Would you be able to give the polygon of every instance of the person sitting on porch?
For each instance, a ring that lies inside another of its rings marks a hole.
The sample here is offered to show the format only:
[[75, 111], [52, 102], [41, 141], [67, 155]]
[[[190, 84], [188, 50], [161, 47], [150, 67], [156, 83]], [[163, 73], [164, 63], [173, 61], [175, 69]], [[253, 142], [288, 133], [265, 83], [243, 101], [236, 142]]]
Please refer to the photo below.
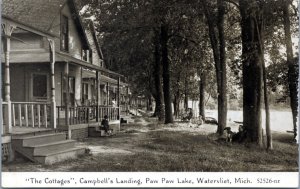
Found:
[[109, 129], [109, 124], [108, 117], [109, 116], [105, 115], [103, 121], [102, 119], [101, 125], [104, 129], [106, 134], [110, 134], [108, 133]]

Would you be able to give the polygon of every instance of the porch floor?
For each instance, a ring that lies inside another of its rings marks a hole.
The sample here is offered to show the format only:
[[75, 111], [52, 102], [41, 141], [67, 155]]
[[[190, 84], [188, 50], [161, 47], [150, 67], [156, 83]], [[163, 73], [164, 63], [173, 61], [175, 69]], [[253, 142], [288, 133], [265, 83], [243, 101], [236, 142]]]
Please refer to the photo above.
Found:
[[15, 134], [24, 134], [37, 132], [44, 131], [53, 130], [50, 128], [43, 128], [33, 127], [35, 128], [31, 127], [12, 127], [12, 132], [13, 136]]

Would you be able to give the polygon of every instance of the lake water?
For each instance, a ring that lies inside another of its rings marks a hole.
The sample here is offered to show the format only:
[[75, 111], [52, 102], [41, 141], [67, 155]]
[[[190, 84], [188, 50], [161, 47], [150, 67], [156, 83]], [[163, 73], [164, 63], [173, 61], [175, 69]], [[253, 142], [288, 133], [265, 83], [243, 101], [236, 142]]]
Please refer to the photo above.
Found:
[[[271, 130], [275, 131], [284, 132], [289, 131], [293, 131], [292, 115], [291, 111], [270, 110], [270, 120]], [[242, 121], [243, 119], [243, 112], [241, 111], [228, 110], [227, 117], [227, 121], [228, 123], [232, 123], [235, 121]], [[218, 115], [218, 114], [217, 110], [206, 110], [206, 116], [208, 117], [212, 117], [216, 119], [217, 119]], [[198, 115], [198, 103], [195, 102], [188, 105], [193, 108], [195, 115]], [[262, 111], [262, 125], [264, 130], [265, 128], [265, 113], [263, 109]]]
[[[271, 130], [276, 131], [282, 132], [286, 132], [287, 130], [292, 131], [293, 129], [292, 117], [292, 113], [287, 111], [282, 111], [270, 110], [270, 120]], [[241, 111], [235, 111], [229, 110], [227, 114], [227, 119], [228, 123], [230, 123], [236, 121], [242, 121], [243, 119], [243, 112]], [[206, 110], [206, 116], [209, 117], [213, 117], [217, 119], [218, 114], [217, 110]], [[265, 127], [265, 114], [266, 113], [262, 112], [262, 125], [264, 129]]]

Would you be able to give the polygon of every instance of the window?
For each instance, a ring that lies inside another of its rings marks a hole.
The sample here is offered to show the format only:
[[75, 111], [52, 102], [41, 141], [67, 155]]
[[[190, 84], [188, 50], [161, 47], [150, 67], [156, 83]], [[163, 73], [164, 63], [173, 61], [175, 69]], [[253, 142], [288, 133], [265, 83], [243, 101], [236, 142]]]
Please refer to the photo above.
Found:
[[61, 19], [61, 50], [66, 51], [70, 50], [69, 49], [69, 32], [68, 17], [64, 16], [62, 16]]
[[82, 50], [82, 60], [87, 61], [87, 50]]
[[93, 57], [93, 53], [92, 50], [89, 50], [89, 62], [92, 63], [93, 61], [92, 62]]
[[33, 80], [32, 84], [33, 88], [32, 87], [33, 91], [32, 93], [34, 98], [43, 99], [47, 99], [47, 75], [45, 74], [33, 74]]
[[90, 62], [92, 62], [92, 51], [90, 50], [85, 50], [87, 49], [83, 50], [82, 51], [82, 60]]

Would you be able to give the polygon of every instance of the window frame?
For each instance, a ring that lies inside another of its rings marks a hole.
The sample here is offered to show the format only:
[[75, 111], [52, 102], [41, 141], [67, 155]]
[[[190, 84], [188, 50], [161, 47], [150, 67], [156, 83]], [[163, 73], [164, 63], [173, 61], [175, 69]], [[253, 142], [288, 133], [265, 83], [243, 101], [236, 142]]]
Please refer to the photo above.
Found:
[[[50, 88], [49, 74], [44, 72], [34, 72], [32, 73], [31, 74], [31, 86], [30, 95], [32, 100], [35, 101], [48, 101], [49, 99], [50, 91], [49, 86]], [[34, 77], [35, 75], [39, 75], [46, 76], [46, 96], [44, 97], [38, 96], [34, 96]]]

